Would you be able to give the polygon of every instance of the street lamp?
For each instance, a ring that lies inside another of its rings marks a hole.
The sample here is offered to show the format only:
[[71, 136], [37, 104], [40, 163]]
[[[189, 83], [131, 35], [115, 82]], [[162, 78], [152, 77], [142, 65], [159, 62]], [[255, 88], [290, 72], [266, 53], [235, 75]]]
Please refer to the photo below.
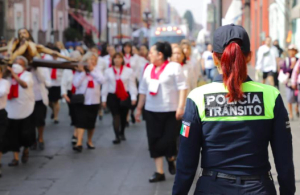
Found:
[[118, 29], [119, 33], [119, 37], [120, 35], [119, 40], [119, 45], [122, 45], [122, 30], [121, 26], [122, 22], [123, 6], [125, 5], [124, 1], [123, 3], [120, 3], [120, 1], [117, 3], [113, 3], [114, 8], [115, 7], [118, 7], [119, 11], [119, 31]]

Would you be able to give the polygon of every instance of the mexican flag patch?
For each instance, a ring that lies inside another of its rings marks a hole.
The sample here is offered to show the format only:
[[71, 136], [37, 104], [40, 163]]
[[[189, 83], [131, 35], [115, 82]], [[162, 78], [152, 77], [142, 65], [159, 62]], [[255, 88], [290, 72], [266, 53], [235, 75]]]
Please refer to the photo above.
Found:
[[187, 138], [189, 137], [190, 125], [191, 123], [183, 121], [182, 124], [181, 130], [180, 133], [181, 135]]

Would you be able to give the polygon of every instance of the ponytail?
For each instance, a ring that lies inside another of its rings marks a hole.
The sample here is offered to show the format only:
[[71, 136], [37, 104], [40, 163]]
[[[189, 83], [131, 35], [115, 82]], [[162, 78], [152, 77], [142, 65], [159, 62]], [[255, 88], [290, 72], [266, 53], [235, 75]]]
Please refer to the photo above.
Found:
[[244, 94], [241, 87], [243, 82], [247, 79], [247, 67], [245, 54], [242, 51], [239, 44], [236, 42], [231, 42], [225, 49], [222, 55], [221, 60], [221, 68], [222, 68], [224, 84], [227, 89], [229, 92], [226, 97], [229, 98], [229, 102], [239, 101], [244, 99], [243, 94], [244, 96]]

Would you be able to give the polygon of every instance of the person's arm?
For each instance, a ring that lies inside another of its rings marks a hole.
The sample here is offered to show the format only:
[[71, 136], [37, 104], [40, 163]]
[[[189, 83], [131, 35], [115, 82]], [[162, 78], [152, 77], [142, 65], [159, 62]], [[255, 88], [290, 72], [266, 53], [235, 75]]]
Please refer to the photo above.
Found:
[[291, 83], [293, 88], [296, 89], [297, 82], [298, 76], [300, 73], [300, 59], [299, 59], [294, 68], [292, 74], [291, 79]]
[[8, 70], [10, 71], [12, 76], [16, 81], [22, 88], [27, 88], [28, 86], [28, 84], [33, 84], [32, 77], [31, 78], [31, 82], [30, 79], [27, 81], [31, 83], [27, 83], [25, 80], [21, 80], [19, 76], [15, 73], [13, 71], [11, 67], [7, 67]]
[[105, 78], [102, 73], [100, 69], [96, 68], [94, 68], [90, 73], [95, 80], [100, 84], [104, 84], [105, 82]]
[[[128, 86], [128, 91], [130, 92], [132, 104], [136, 104], [137, 98], [137, 92], [138, 94], [137, 89], [136, 82], [135, 78], [136, 80], [135, 76], [131, 76], [129, 77]], [[133, 70], [129, 71], [132, 73], [129, 75], [133, 75], [134, 74]]]
[[177, 89], [179, 92], [179, 103], [177, 108], [176, 115], [177, 120], [180, 120], [183, 114], [184, 114], [185, 102], [187, 95], [188, 84], [187, 83], [187, 79], [184, 75], [182, 67], [179, 65], [178, 65], [176, 70], [175, 71], [175, 80], [177, 88]]
[[184, 90], [180, 90], [179, 93], [179, 102], [176, 113], [176, 118], [177, 120], [181, 120], [184, 113], [186, 101], [187, 94], [188, 90], [186, 89]]
[[73, 85], [77, 88], [81, 85], [86, 77], [86, 74], [84, 70], [83, 66], [79, 66], [78, 70], [75, 74], [73, 78]]
[[140, 119], [142, 112], [142, 110], [145, 104], [146, 100], [146, 94], [149, 93], [148, 90], [147, 75], [150, 74], [149, 67], [147, 67], [140, 83], [139, 88], [139, 99], [136, 111], [136, 115], [135, 117], [137, 122], [138, 122], [142, 121]]
[[10, 86], [9, 82], [5, 82], [5, 85], [1, 85], [0, 88], [0, 97], [2, 97], [8, 95], [10, 91]]
[[193, 182], [198, 166], [200, 154], [202, 134], [202, 126], [198, 111], [197, 105], [195, 103], [192, 99], [188, 98], [186, 105], [186, 109], [183, 118], [183, 124], [182, 129], [185, 125], [186, 129], [186, 133], [181, 132], [180, 140], [179, 151], [177, 158], [176, 169], [176, 173], [172, 195], [187, 195]]
[[262, 48], [259, 48], [257, 52], [257, 57], [256, 66], [256, 70], [257, 70], [261, 71], [263, 67], [262, 60], [263, 62], [263, 53]]
[[295, 177], [293, 159], [293, 154], [292, 137], [290, 124], [288, 114], [285, 108], [281, 95], [279, 94], [276, 100], [275, 105], [274, 112], [273, 127], [271, 139], [271, 146], [274, 158], [276, 168], [278, 175], [278, 180], [280, 188], [280, 195], [295, 195]]
[[67, 95], [67, 84], [71, 82], [72, 84], [72, 81], [70, 81], [70, 75], [68, 74], [70, 70], [64, 70], [62, 75], [61, 86], [61, 96], [68, 102], [70, 102], [70, 98]]

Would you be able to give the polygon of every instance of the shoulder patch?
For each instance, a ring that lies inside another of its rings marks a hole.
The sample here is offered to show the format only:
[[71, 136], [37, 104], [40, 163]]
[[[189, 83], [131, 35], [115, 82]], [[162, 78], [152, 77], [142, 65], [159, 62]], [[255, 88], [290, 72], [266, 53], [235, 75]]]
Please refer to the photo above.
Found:
[[192, 124], [189, 122], [184, 121], [183, 120], [182, 125], [180, 132], [181, 135], [187, 138], [189, 137], [190, 125]]

